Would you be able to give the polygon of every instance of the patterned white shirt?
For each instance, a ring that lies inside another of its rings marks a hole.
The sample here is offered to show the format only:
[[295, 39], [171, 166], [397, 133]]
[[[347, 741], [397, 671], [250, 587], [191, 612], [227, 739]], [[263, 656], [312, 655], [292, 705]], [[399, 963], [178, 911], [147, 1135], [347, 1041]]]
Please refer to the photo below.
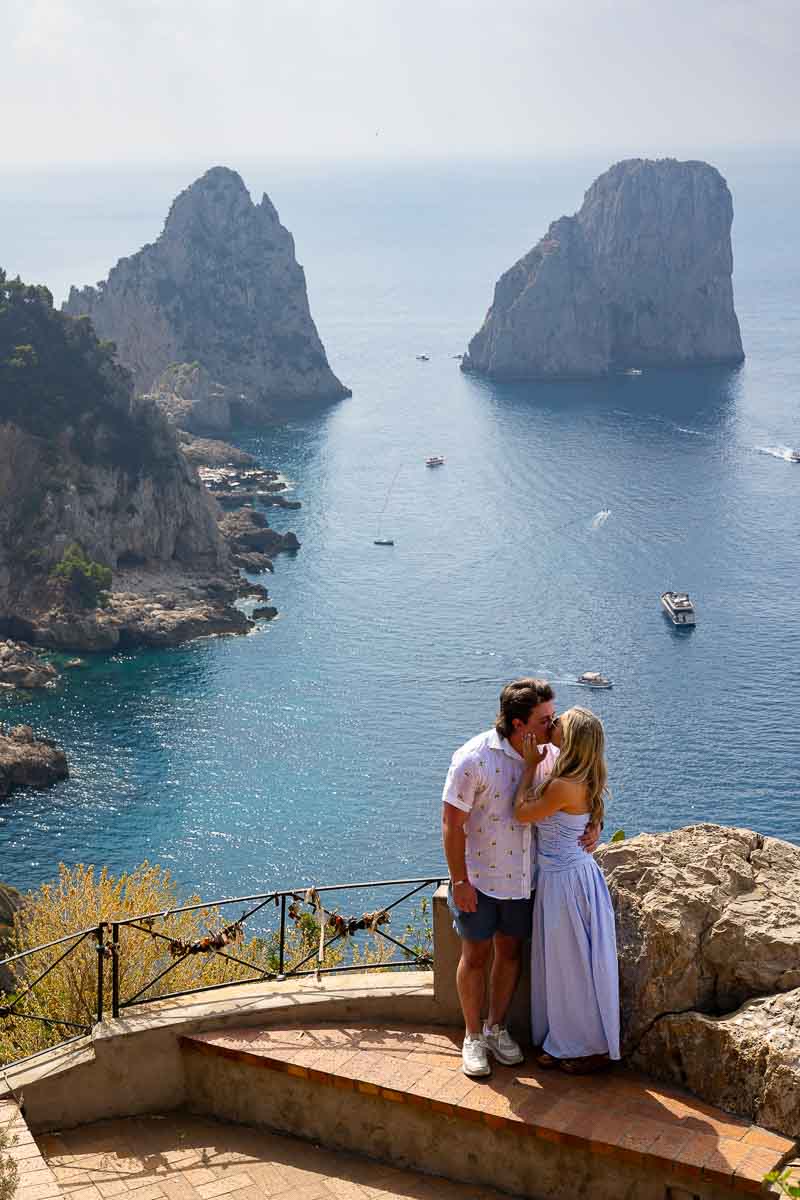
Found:
[[[535, 837], [530, 824], [518, 824], [513, 819], [514, 796], [524, 769], [524, 761], [507, 740], [492, 729], [478, 735], [459, 748], [453, 755], [443, 791], [443, 802], [470, 814], [464, 826], [466, 837], [466, 864], [468, 881], [481, 892], [496, 899], [528, 899], [533, 885], [536, 848]], [[547, 744], [545, 758], [537, 768], [533, 785], [540, 783], [551, 773], [559, 752], [555, 746]]]

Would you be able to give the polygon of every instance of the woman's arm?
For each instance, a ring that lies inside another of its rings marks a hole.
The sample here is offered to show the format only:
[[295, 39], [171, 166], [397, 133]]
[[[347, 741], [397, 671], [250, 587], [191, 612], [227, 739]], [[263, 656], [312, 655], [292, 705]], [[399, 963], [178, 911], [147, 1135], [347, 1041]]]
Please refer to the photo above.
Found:
[[583, 802], [584, 786], [568, 779], [555, 779], [546, 783], [544, 790], [538, 799], [525, 798], [520, 802], [515, 801], [514, 818], [518, 823], [533, 823], [541, 820], [557, 811], [565, 810], [575, 812], [576, 806]]

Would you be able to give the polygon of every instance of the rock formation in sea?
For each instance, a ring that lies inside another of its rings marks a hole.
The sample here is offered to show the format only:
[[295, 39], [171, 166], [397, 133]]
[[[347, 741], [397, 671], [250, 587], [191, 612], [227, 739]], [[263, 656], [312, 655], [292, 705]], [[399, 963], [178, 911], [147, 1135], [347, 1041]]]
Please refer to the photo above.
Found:
[[60, 676], [56, 667], [26, 645], [9, 640], [0, 640], [0, 688], [11, 690], [31, 690], [54, 685]]
[[134, 396], [130, 374], [112, 360], [112, 348], [98, 342], [89, 321], [56, 313], [48, 289], [7, 280], [0, 271], [0, 634], [32, 643], [65, 649], [108, 650], [122, 644], [170, 644], [202, 633], [246, 631], [252, 625], [233, 604], [242, 583], [217, 524], [220, 510], [179, 448], [175, 430], [152, 402]]
[[740, 362], [744, 356], [733, 300], [731, 232], [733, 213], [731, 194], [721, 174], [707, 163], [633, 159], [615, 164], [592, 184], [578, 213], [555, 220], [542, 240], [497, 281], [492, 307], [462, 360], [462, 369], [501, 379], [593, 377], [632, 367], [685, 367], [703, 364]]
[[113, 266], [107, 279], [94, 287], [72, 288], [64, 309], [70, 316], [89, 315], [99, 336], [116, 342], [118, 361], [132, 371], [137, 392], [152, 392], [183, 428], [215, 430], [230, 428], [231, 422], [257, 424], [302, 401], [328, 402], [350, 394], [332, 372], [309, 310], [304, 272], [296, 260], [293, 240], [266, 194], [256, 206], [237, 172], [215, 166], [174, 199], [160, 238]]
[[656, 835], [647, 834], [599, 848], [597, 853], [615, 906], [621, 985], [623, 1051], [631, 1062], [655, 1077], [679, 1083], [714, 1104], [792, 1137], [800, 1137], [800, 847], [747, 830], [705, 824]]
[[56, 743], [47, 738], [37, 738], [30, 726], [20, 725], [5, 732], [0, 727], [0, 800], [17, 788], [27, 788], [40, 789], [48, 787], [68, 777], [68, 765], [65, 753]]

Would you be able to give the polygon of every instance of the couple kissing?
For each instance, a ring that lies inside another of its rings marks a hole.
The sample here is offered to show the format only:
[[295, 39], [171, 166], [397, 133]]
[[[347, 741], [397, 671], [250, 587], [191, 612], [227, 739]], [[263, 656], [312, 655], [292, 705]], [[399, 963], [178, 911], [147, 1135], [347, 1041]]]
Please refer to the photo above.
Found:
[[[602, 829], [607, 776], [602, 722], [588, 710], [574, 706], [556, 718], [554, 691], [547, 681], [523, 677], [504, 686], [494, 727], [470, 739], [453, 754], [443, 793], [443, 845], [450, 875], [448, 902], [462, 946], [456, 984], [466, 1027], [462, 1053], [464, 1073], [475, 1078], [491, 1074], [490, 1057], [505, 1066], [523, 1062], [523, 1052], [506, 1028], [506, 1016], [520, 975], [523, 947], [531, 939], [531, 1025], [535, 1059], [539, 1066], [578, 1074], [601, 1069], [620, 1057], [618, 969], [613, 908], [603, 874], [592, 856]], [[488, 992], [485, 997], [485, 969], [492, 959]]]

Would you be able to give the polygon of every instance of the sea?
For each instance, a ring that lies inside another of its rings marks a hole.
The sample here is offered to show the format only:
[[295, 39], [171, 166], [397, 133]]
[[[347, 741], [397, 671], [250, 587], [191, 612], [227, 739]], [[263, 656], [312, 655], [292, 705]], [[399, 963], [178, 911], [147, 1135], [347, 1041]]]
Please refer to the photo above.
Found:
[[[169, 866], [183, 893], [211, 898], [310, 885], [445, 874], [439, 829], [441, 791], [451, 754], [458, 745], [493, 723], [502, 684], [528, 673], [552, 680], [559, 708], [587, 704], [605, 723], [611, 788], [605, 833], [661, 831], [705, 821], [741, 826], [800, 843], [800, 467], [787, 456], [800, 442], [800, 159], [786, 152], [708, 151], [734, 193], [735, 298], [747, 357], [743, 366], [622, 375], [596, 382], [498, 384], [461, 373], [458, 358], [485, 316], [497, 277], [542, 236], [551, 220], [579, 208], [584, 191], [610, 160], [587, 156], [569, 161], [297, 164], [258, 159], [236, 164], [256, 201], [266, 190], [293, 236], [306, 274], [311, 308], [333, 368], [353, 397], [262, 430], [237, 430], [231, 439], [283, 474], [299, 511], [268, 510], [271, 525], [296, 531], [302, 549], [278, 557], [267, 584], [280, 616], [248, 637], [203, 639], [182, 648], [98, 656], [41, 695], [3, 700], [2, 722], [27, 722], [64, 744], [71, 778], [48, 792], [17, 792], [0, 804], [0, 878], [25, 890], [55, 878], [59, 864], [91, 863], [120, 873], [146, 860]], [[213, 163], [0, 172], [0, 266], [65, 298], [70, 284], [94, 283], [119, 259], [158, 237], [172, 197]], [[688, 590], [698, 610], [695, 630], [675, 630], [658, 602], [665, 589]], [[583, 689], [575, 681], [586, 670], [603, 671], [614, 683], [608, 692]], [[434, 453], [447, 459], [438, 470], [424, 466]]]

